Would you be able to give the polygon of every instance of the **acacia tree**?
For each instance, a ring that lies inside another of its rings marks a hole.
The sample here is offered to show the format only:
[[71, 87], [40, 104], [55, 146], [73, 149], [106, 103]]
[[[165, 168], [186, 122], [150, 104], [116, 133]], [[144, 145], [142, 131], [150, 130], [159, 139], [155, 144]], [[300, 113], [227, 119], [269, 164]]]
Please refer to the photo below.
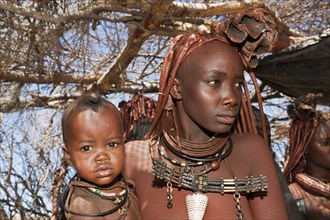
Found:
[[[0, 219], [11, 219], [18, 215], [21, 219], [37, 218], [44, 219], [50, 218], [53, 208], [52, 196], [56, 194], [61, 185], [60, 177], [65, 173], [61, 161], [60, 151], [62, 142], [60, 137], [59, 120], [62, 110], [70, 100], [80, 95], [83, 91], [96, 89], [108, 98], [118, 100], [125, 94], [133, 94], [137, 92], [154, 93], [158, 92], [158, 80], [163, 58], [169, 39], [178, 34], [214, 25], [228, 14], [256, 7], [263, 7], [266, 3], [276, 14], [280, 31], [291, 36], [309, 36], [326, 29], [329, 23], [329, 3], [325, 1], [274, 0], [262, 1], [219, 1], [215, 3], [207, 1], [126, 0], [0, 0], [0, 136]], [[278, 105], [270, 100], [284, 95], [260, 82], [263, 97], [269, 105]]]

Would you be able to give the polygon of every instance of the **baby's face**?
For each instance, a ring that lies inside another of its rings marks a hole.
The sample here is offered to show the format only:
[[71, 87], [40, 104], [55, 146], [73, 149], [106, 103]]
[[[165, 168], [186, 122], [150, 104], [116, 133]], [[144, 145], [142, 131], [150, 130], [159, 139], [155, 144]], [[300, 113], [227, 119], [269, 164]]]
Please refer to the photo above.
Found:
[[102, 108], [97, 112], [87, 110], [79, 113], [73, 117], [69, 128], [70, 132], [67, 148], [69, 152], [64, 152], [66, 157], [82, 178], [99, 186], [110, 184], [121, 173], [124, 162], [124, 144], [123, 131], [120, 117], [114, 109], [108, 108]]

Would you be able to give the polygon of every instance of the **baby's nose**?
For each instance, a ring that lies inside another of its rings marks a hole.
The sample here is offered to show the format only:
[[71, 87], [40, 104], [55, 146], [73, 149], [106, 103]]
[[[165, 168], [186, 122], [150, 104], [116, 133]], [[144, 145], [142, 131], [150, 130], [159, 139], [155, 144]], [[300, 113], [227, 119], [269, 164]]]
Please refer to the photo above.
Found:
[[96, 157], [96, 161], [99, 162], [106, 161], [110, 160], [110, 156], [103, 150], [101, 151], [99, 151]]

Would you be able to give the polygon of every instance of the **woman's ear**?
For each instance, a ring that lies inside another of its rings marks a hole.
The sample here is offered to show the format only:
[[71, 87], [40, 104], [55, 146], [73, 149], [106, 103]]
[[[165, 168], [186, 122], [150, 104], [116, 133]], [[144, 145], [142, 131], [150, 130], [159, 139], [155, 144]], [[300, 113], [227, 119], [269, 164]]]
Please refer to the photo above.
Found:
[[180, 81], [176, 78], [175, 77], [173, 84], [171, 88], [170, 93], [173, 98], [177, 100], [181, 100], [182, 96], [181, 98], [180, 85]]
[[67, 165], [72, 166], [73, 164], [67, 148], [65, 145], [64, 147], [62, 147], [63, 156], [65, 161], [67, 164]]

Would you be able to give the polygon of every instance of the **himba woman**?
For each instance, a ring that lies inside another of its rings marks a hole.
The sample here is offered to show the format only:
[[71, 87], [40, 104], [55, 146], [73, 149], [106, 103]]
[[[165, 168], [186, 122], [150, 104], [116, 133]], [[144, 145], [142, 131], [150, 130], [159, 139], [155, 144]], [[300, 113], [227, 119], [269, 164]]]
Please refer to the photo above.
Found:
[[[160, 88], [154, 122], [148, 135], [149, 140], [126, 142], [126, 160], [124, 174], [136, 183], [137, 195], [140, 201], [142, 219], [282, 219], [287, 219], [285, 208], [270, 150], [263, 138], [257, 135], [249, 94], [243, 72], [256, 65], [256, 57], [259, 53], [267, 52], [275, 38], [272, 16], [266, 9], [257, 9], [234, 15], [218, 26], [210, 29], [178, 36], [173, 39], [166, 54], [160, 78]], [[263, 122], [263, 134], [267, 133]], [[259, 94], [259, 108], [262, 108]], [[255, 79], [251, 72], [251, 78]]]
[[308, 94], [305, 96], [295, 99], [293, 104], [288, 106], [288, 114], [292, 120], [289, 132], [290, 137], [289, 144], [288, 160], [284, 170], [284, 175], [289, 185], [289, 188], [294, 198], [297, 202], [299, 208], [307, 219], [313, 219], [323, 220], [330, 219], [330, 119], [330, 113], [316, 110], [317, 100], [321, 97], [320, 94]]

